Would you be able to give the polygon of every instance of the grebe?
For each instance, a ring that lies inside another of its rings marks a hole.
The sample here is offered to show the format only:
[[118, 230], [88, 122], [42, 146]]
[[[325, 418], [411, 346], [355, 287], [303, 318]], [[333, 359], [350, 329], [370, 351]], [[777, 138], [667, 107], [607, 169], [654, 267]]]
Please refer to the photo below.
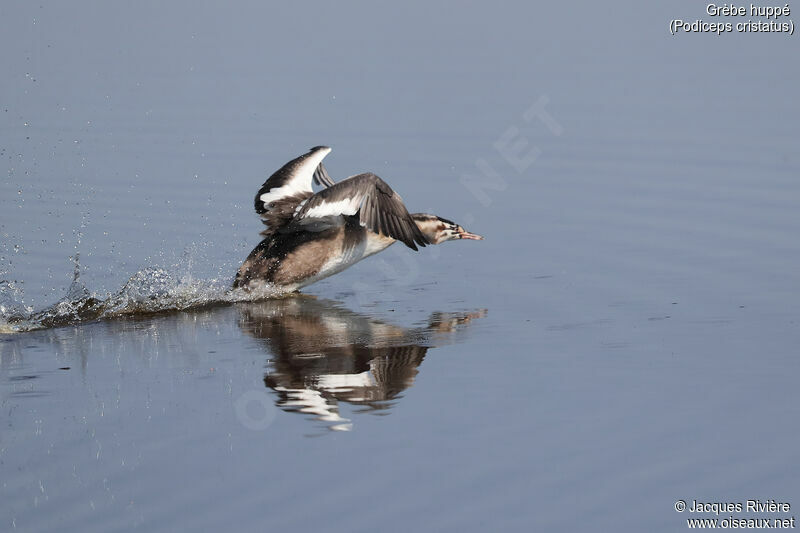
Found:
[[[267, 227], [261, 234], [264, 238], [253, 250], [240, 267], [233, 284], [234, 288], [250, 288], [257, 283], [267, 283], [288, 291], [293, 291], [337, 273], [399, 241], [415, 251], [420, 247], [456, 239], [483, 240], [481, 236], [466, 231], [458, 224], [435, 215], [419, 213], [409, 214], [400, 196], [377, 175], [370, 173], [357, 174], [335, 184], [322, 164], [323, 159], [332, 149], [318, 145], [305, 154], [287, 163], [266, 180], [255, 196], [255, 209]], [[326, 187], [314, 194], [311, 182]]]

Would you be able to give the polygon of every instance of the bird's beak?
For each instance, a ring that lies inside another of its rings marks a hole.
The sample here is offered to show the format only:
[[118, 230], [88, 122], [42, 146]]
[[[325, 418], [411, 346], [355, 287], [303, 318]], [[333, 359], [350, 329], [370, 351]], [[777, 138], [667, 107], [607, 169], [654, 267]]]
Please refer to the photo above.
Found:
[[477, 240], [481, 240], [485, 239], [481, 236], [473, 233], [467, 232], [462, 226], [457, 226], [456, 232], [458, 236], [458, 238], [462, 239]]

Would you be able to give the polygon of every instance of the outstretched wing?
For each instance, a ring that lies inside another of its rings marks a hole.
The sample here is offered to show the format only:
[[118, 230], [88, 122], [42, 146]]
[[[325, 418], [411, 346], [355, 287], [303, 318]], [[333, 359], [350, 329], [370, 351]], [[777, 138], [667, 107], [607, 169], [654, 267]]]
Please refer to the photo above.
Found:
[[299, 204], [313, 195], [312, 182], [328, 187], [335, 184], [322, 165], [322, 159], [332, 150], [328, 147], [318, 146], [313, 148], [307, 153], [287, 163], [267, 179], [256, 195], [254, 202], [255, 209], [262, 219], [267, 228], [262, 234], [267, 235], [272, 234], [291, 220]]
[[312, 228], [316, 225], [332, 225], [348, 216], [357, 216], [361, 225], [373, 231], [400, 241], [416, 251], [418, 246], [430, 244], [411, 217], [403, 203], [402, 198], [387, 184], [375, 174], [363, 173], [349, 178], [322, 190], [305, 201], [298, 209], [297, 213], [286, 228], [287, 231], [297, 231]]

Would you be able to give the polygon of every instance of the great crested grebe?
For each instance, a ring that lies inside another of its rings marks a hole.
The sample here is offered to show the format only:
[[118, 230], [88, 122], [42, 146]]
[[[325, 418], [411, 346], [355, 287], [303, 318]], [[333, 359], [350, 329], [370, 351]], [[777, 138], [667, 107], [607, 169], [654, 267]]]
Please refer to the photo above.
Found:
[[[456, 239], [483, 240], [481, 236], [466, 231], [454, 222], [429, 214], [409, 214], [400, 196], [377, 175], [370, 173], [357, 174], [335, 184], [321, 163], [331, 148], [318, 145], [305, 154], [287, 163], [266, 180], [255, 196], [255, 209], [267, 227], [261, 234], [264, 238], [253, 250], [240, 267], [233, 284], [234, 288], [249, 288], [258, 283], [267, 283], [288, 291], [293, 291], [339, 272], [367, 257], [383, 250], [398, 240], [412, 249]], [[312, 182], [325, 187], [315, 194], [312, 189]]]

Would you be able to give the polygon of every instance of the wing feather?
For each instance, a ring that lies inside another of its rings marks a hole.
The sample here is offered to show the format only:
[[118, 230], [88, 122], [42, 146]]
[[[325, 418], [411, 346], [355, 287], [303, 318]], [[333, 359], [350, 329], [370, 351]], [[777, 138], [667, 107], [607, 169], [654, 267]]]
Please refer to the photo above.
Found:
[[358, 216], [359, 222], [373, 232], [401, 241], [412, 249], [417, 250], [417, 245], [424, 246], [430, 243], [418, 227], [404, 205], [401, 197], [387, 184], [373, 173], [364, 173], [349, 178], [322, 190], [308, 199], [286, 228], [287, 231], [300, 230], [317, 218], [336, 216], [344, 217], [351, 216]]
[[334, 182], [321, 162], [320, 162], [314, 172], [313, 176], [313, 180], [315, 184], [320, 185], [327, 187], [333, 186], [335, 182]]
[[317, 184], [329, 187], [334, 183], [322, 165], [322, 160], [332, 150], [324, 146], [313, 147], [309, 152], [287, 163], [268, 178], [259, 190], [254, 199], [254, 206], [267, 228], [262, 234], [266, 236], [273, 233], [290, 222], [301, 204], [313, 196], [312, 181]]

